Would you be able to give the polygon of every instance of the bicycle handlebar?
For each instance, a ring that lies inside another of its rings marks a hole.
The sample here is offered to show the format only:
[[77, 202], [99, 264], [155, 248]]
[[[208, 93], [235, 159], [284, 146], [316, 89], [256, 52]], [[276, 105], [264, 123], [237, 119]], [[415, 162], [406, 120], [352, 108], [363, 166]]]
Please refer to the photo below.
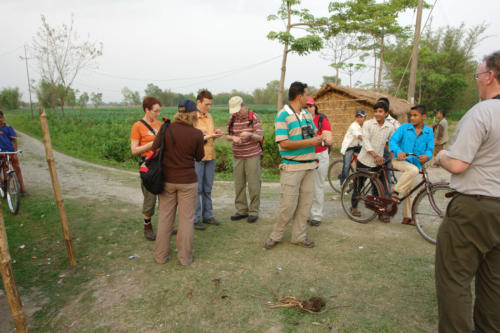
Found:
[[22, 150], [18, 150], [14, 152], [4, 152], [0, 151], [0, 155], [14, 155], [22, 153]]

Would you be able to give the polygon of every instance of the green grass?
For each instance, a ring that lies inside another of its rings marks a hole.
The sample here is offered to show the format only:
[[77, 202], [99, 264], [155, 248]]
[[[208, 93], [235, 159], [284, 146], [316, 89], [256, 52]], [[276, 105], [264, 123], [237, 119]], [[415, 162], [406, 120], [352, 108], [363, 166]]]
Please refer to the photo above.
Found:
[[[132, 156], [130, 152], [130, 132], [132, 124], [143, 117], [143, 109], [135, 108], [90, 108], [86, 109], [65, 109], [66, 119], [61, 118], [60, 111], [47, 110], [47, 116], [52, 143], [55, 149], [68, 155], [96, 163], [118, 168], [130, 170], [138, 170], [137, 157]], [[250, 105], [258, 114], [261, 120], [266, 139], [263, 167], [271, 170], [262, 173], [266, 176], [264, 180], [277, 180], [279, 159], [277, 148], [273, 141], [273, 134], [275, 110], [271, 105]], [[38, 117], [31, 118], [31, 111], [26, 109], [10, 111], [6, 113], [7, 123], [18, 130], [40, 139], [42, 138], [40, 123]], [[219, 153], [217, 157], [217, 179], [232, 179], [232, 163], [231, 143], [222, 138], [215, 141]], [[213, 116], [216, 127], [225, 131], [229, 115], [226, 106], [215, 106], [210, 111]], [[172, 119], [176, 112], [176, 107], [163, 107], [162, 115]]]
[[[233, 211], [232, 204], [221, 204], [219, 198], [232, 191], [232, 183], [218, 183], [214, 189], [214, 202], [220, 203], [216, 213], [222, 224], [218, 227], [211, 226], [204, 232], [195, 231], [195, 262], [189, 267], [180, 266], [173, 251], [171, 260], [163, 266], [153, 262], [151, 251], [153, 243], [143, 240], [139, 207], [106, 199], [69, 199], [65, 200], [78, 263], [76, 267], [69, 267], [56, 207], [49, 191], [34, 191], [32, 196], [22, 201], [19, 215], [13, 216], [4, 211], [11, 254], [16, 261], [14, 272], [17, 284], [23, 288], [22, 295], [27, 298], [33, 289], [40, 290], [49, 302], [30, 320], [30, 331], [35, 332], [58, 332], [71, 330], [75, 332], [120, 332], [137, 331], [160, 332], [262, 332], [274, 327], [284, 332], [329, 332], [334, 328], [341, 332], [434, 332], [437, 318], [433, 273], [433, 247], [422, 239], [414, 228], [397, 224], [372, 223], [364, 225], [348, 221], [338, 209], [338, 202], [327, 201], [327, 216], [320, 227], [308, 229], [309, 237], [318, 244], [315, 249], [306, 249], [289, 244], [290, 234], [272, 250], [263, 250], [262, 243], [273, 227], [274, 217], [263, 216], [255, 225], [243, 221], [231, 222], [228, 217]], [[270, 309], [268, 305], [283, 296], [294, 296], [302, 300], [318, 295], [326, 299], [326, 312], [319, 314], [308, 314], [295, 309]], [[277, 205], [278, 197], [275, 186], [262, 189], [268, 204]], [[129, 260], [131, 254], [138, 254], [137, 259]], [[175, 237], [171, 245], [175, 249]]]

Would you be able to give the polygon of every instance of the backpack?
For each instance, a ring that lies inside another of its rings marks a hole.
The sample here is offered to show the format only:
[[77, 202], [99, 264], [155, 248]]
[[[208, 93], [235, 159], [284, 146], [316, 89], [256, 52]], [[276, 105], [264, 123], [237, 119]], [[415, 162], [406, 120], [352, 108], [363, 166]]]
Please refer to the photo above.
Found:
[[[230, 122], [228, 131], [231, 136], [233, 132], [232, 129], [234, 125], [234, 123], [236, 119], [236, 113], [234, 113], [231, 118], [231, 122]], [[252, 127], [253, 125], [253, 117], [254, 111], [252, 110], [248, 110], [248, 116], [249, 120], [248, 127]], [[260, 147], [263, 153], [264, 136], [262, 136], [262, 138], [259, 142]]]
[[175, 146], [175, 139], [172, 133], [170, 126], [170, 122], [168, 119], [164, 119], [164, 123], [160, 129], [159, 133], [160, 137], [160, 147], [153, 151], [146, 157], [139, 170], [141, 179], [144, 186], [150, 193], [155, 194], [161, 194], [164, 190], [164, 183], [163, 164], [164, 138], [166, 129], [168, 129], [170, 135], [173, 143]]

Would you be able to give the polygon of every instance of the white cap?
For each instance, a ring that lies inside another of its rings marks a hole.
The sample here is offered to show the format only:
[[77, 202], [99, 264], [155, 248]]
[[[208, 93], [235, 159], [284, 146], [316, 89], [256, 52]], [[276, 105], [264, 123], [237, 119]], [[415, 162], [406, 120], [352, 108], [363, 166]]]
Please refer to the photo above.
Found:
[[239, 112], [243, 103], [243, 99], [239, 96], [234, 96], [230, 98], [229, 103], [229, 113], [232, 114]]

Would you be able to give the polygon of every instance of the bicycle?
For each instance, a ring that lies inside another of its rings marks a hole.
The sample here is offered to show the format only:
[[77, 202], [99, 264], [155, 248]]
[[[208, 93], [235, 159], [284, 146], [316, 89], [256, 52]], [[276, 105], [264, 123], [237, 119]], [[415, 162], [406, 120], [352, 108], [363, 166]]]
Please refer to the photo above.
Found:
[[[384, 190], [384, 186], [379, 179], [381, 176], [387, 186], [386, 170], [399, 171], [388, 166], [391, 161], [387, 161], [379, 170], [375, 171], [359, 170], [348, 177], [343, 185], [341, 198], [342, 206], [347, 216], [352, 220], [359, 223], [367, 223], [374, 219], [377, 215], [391, 217], [395, 215], [397, 211], [399, 203], [410, 196], [421, 187], [424, 186], [418, 193], [412, 203], [412, 218], [421, 236], [430, 243], [435, 244], [438, 230], [446, 211], [448, 203], [451, 199], [446, 197], [446, 194], [453, 191], [447, 182], [441, 182], [431, 183], [424, 164], [419, 172], [422, 176], [420, 183], [413, 187], [406, 196], [398, 198], [400, 202], [396, 202], [391, 198], [387, 198]], [[352, 208], [357, 208], [356, 215], [353, 215]], [[410, 157], [418, 157], [414, 154], [406, 154]]]
[[[330, 163], [328, 171], [328, 175], [327, 175], [329, 183], [333, 190], [338, 193], [341, 193], [342, 184], [340, 182], [340, 176], [342, 171], [343, 165], [343, 159], [336, 159]], [[356, 169], [357, 159], [359, 152], [355, 152], [352, 156], [348, 176], [354, 173]], [[397, 179], [394, 172], [391, 175], [391, 184], [397, 184]], [[347, 176], [346, 179], [347, 181]]]
[[11, 214], [17, 214], [19, 209], [21, 192], [20, 191], [20, 185], [17, 177], [13, 168], [10, 156], [18, 154], [22, 152], [19, 150], [15, 152], [0, 152], [0, 195], [2, 199], [5, 198], [7, 199], [7, 203], [8, 209]]

